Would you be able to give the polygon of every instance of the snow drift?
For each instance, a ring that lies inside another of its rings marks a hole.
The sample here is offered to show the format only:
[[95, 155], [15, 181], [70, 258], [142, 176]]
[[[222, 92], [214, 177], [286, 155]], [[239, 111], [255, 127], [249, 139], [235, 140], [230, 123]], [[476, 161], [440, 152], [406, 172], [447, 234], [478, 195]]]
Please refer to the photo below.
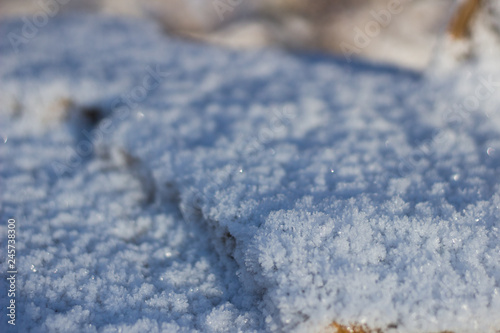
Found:
[[[8, 33], [22, 34], [22, 23], [7, 20], [1, 24], [0, 54], [1, 98], [1, 221], [14, 217], [18, 220], [19, 328], [24, 331], [134, 332], [139, 331], [307, 331], [323, 329], [332, 323], [360, 323], [386, 331], [423, 332], [444, 330], [493, 332], [500, 328], [500, 246], [499, 240], [500, 170], [500, 71], [485, 61], [443, 75], [422, 74], [369, 63], [356, 63], [310, 55], [293, 55], [272, 51], [233, 52], [169, 39], [145, 23], [101, 17], [71, 17], [54, 19], [32, 38], [13, 48]], [[6, 237], [1, 238], [1, 248], [6, 248]]]

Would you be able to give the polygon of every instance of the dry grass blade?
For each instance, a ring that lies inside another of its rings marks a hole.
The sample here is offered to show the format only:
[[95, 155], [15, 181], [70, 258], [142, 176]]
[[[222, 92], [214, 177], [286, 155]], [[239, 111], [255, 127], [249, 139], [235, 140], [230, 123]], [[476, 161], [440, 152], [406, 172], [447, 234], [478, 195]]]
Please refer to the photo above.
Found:
[[470, 26], [472, 19], [474, 15], [478, 10], [480, 6], [481, 0], [466, 0], [459, 8], [456, 14], [452, 19], [448, 30], [452, 37], [457, 39], [461, 39], [469, 36], [470, 32]]
[[379, 329], [373, 330], [369, 328], [365, 325], [352, 324], [347, 326], [345, 325], [338, 324], [337, 322], [333, 322], [330, 326], [333, 330], [333, 332], [338, 333], [381, 333], [383, 332]]
[[[337, 333], [382, 333], [386, 330], [379, 329], [381, 328], [373, 329], [370, 328], [366, 325], [355, 324], [343, 325], [336, 322], [334, 322], [330, 324], [328, 332]], [[451, 331], [442, 331], [438, 333], [454, 333]], [[396, 326], [388, 326], [388, 328], [396, 328]]]

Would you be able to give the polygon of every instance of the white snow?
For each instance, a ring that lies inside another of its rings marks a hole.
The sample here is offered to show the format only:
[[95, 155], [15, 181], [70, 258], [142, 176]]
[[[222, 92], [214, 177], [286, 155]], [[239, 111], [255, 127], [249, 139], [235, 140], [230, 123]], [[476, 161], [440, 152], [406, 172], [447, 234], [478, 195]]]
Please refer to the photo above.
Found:
[[352, 62], [311, 55], [293, 55], [270, 50], [235, 52], [168, 39], [154, 27], [139, 21], [93, 16], [56, 17], [15, 53], [7, 35], [22, 30], [22, 22], [14, 20], [0, 22], [1, 84], [0, 134], [1, 226], [2, 271], [6, 266], [6, 219], [15, 218], [18, 224], [18, 329], [25, 332], [285, 331], [305, 332], [323, 329], [335, 321], [343, 324], [360, 323], [387, 331], [410, 332], [449, 331], [460, 332], [494, 332], [500, 329], [500, 184], [500, 71], [493, 61], [477, 61], [436, 76], [436, 67], [423, 74], [370, 63]]

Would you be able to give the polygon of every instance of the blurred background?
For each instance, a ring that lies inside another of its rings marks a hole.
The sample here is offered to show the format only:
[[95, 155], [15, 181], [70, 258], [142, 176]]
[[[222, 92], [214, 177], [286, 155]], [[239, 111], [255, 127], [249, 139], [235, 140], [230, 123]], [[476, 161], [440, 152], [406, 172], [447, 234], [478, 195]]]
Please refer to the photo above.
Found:
[[0, 18], [17, 17], [33, 20], [36, 15], [43, 12], [55, 15], [72, 12], [89, 12], [142, 18], [158, 22], [167, 34], [201, 42], [212, 43], [231, 48], [275, 47], [297, 51], [309, 51], [336, 54], [348, 58], [361, 57], [413, 68], [424, 68], [432, 57], [436, 43], [446, 29], [454, 8], [454, 0], [236, 0], [16, 0], [0, 0]]

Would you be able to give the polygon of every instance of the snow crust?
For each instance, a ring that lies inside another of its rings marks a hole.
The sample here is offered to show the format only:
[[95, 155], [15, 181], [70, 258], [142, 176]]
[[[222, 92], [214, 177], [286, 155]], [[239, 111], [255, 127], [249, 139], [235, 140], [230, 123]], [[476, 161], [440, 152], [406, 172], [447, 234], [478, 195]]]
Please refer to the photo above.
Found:
[[[15, 53], [6, 34], [23, 28], [17, 20], [0, 23], [1, 82], [0, 141], [1, 220], [13, 217], [18, 221], [19, 330], [36, 332], [275, 331], [307, 332], [324, 328], [334, 321], [344, 324], [356, 322], [386, 331], [421, 332], [448, 330], [456, 332], [494, 332], [500, 328], [500, 186], [500, 72], [493, 62], [475, 62], [444, 74], [416, 73], [376, 64], [356, 63], [310, 55], [292, 55], [275, 51], [234, 52], [168, 39], [155, 28], [142, 22], [101, 17], [78, 16], [54, 19]], [[2, 252], [6, 247], [6, 237], [0, 238]], [[0, 259], [3, 271], [6, 255]], [[5, 222], [0, 229], [6, 235]]]

